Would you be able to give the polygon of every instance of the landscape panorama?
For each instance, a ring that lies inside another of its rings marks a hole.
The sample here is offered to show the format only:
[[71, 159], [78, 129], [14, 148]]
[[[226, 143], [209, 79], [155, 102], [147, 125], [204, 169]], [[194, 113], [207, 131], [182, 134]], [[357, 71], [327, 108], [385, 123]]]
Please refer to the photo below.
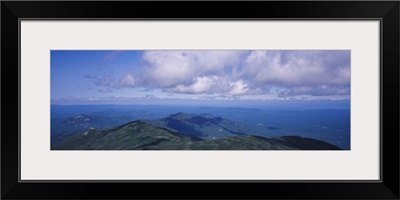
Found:
[[350, 50], [51, 50], [51, 110], [50, 144], [51, 150], [293, 150], [350, 150]]

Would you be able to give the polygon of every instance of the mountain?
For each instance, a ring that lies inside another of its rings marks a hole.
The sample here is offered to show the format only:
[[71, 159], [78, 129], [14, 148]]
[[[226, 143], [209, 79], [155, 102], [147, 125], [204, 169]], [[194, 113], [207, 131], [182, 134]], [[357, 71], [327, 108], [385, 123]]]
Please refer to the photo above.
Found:
[[298, 136], [288, 136], [276, 137], [268, 138], [260, 136], [230, 136], [225, 138], [212, 140], [204, 140], [197, 142], [192, 145], [192, 149], [199, 150], [341, 150], [338, 147], [322, 141], [309, 138], [305, 138]]
[[177, 113], [161, 119], [157, 120], [146, 120], [145, 122], [153, 125], [159, 127], [165, 128], [169, 130], [179, 132], [201, 138], [206, 139], [211, 139], [224, 138], [230, 136], [239, 136], [246, 135], [246, 133], [251, 133], [255, 131], [251, 128], [239, 122], [236, 122], [221, 118], [222, 117], [215, 117], [209, 114], [203, 114], [199, 115], [184, 113]]
[[129, 116], [106, 116], [94, 115], [78, 114], [63, 120], [58, 119], [52, 119], [51, 124], [52, 145], [56, 144], [64, 140], [77, 133], [92, 129], [101, 129], [113, 127], [121, 124], [128, 123], [136, 118]]
[[[267, 138], [259, 136], [241, 135], [236, 135], [218, 139], [203, 139], [195, 136], [169, 130], [170, 129], [155, 126], [142, 120], [138, 120], [109, 129], [99, 130], [94, 129], [79, 133], [60, 143], [52, 147], [53, 150], [340, 150], [335, 146], [325, 142], [313, 139], [296, 136], [288, 136], [271, 138]], [[174, 117], [187, 120], [193, 118], [193, 116], [180, 114]], [[214, 118], [205, 118], [209, 120]], [[208, 121], [204, 123], [212, 123]]]
[[174, 132], [145, 123], [144, 121], [139, 120], [133, 122], [115, 127], [110, 129], [100, 130], [89, 130], [71, 137], [67, 140], [55, 146], [54, 149], [58, 149], [93, 150], [98, 149], [117, 150], [142, 149], [142, 150], [155, 148], [164, 149], [184, 149], [188, 148], [187, 146], [196, 141], [200, 140], [202, 139]]

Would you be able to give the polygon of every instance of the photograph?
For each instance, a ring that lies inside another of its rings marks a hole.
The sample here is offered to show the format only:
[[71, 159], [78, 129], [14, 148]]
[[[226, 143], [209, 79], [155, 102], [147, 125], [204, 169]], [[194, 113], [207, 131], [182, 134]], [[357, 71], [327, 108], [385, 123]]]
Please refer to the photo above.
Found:
[[[399, 19], [400, 3], [396, 1], [201, 1], [21, 1], [3, 0], [1, 4], [1, 41], [2, 105], [0, 199], [288, 199], [400, 199], [399, 185], [399, 115]], [[256, 190], [255, 185], [268, 190]]]
[[173, 50], [158, 49], [154, 50], [51, 50], [50, 55], [51, 118], [50, 123], [51, 135], [50, 150], [351, 150], [350, 142], [351, 54], [350, 50], [197, 50]]

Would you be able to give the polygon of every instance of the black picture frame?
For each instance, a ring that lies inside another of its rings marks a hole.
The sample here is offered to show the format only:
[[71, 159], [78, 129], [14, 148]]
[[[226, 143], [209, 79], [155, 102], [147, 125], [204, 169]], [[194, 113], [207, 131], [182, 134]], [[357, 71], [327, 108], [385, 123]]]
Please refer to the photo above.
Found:
[[[284, 1], [280, 2], [272, 1], [238, 2], [240, 1], [202, 2], [172, 2], [100, 1], [62, 1], [58, 2], [46, 1], [1, 1], [1, 8], [1, 105], [1, 199], [8, 199], [194, 199], [214, 198], [223, 199], [382, 199], [399, 199], [399, 52], [399, 13], [400, 3], [396, 1], [355, 1], [351, 2], [339, 1]], [[331, 182], [296, 182], [276, 181], [272, 182], [258, 181], [219, 181], [135, 182], [59, 182], [55, 183], [25, 182], [19, 182], [19, 142], [18, 138], [20, 113], [20, 104], [19, 55], [19, 23], [21, 18], [28, 19], [160, 19], [194, 20], [237, 19], [256, 20], [275, 19], [333, 19], [337, 20], [360, 19], [381, 19], [381, 147], [381, 170], [382, 180], [377, 182], [360, 181], [354, 182], [339, 181]]]

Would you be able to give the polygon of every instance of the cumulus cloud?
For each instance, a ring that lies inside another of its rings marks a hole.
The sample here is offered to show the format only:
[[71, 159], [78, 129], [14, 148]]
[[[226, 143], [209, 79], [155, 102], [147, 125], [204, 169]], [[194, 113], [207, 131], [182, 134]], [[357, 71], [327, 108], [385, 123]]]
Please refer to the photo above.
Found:
[[241, 60], [241, 55], [245, 53], [244, 51], [146, 51], [143, 55], [144, 60], [150, 64], [145, 71], [145, 76], [148, 80], [148, 82], [164, 88], [173, 87], [183, 84], [193, 84], [193, 78], [209, 75], [226, 75], [226, 68], [233, 67], [239, 64]]
[[116, 88], [124, 88], [128, 87], [133, 88], [135, 87], [135, 81], [136, 83], [134, 76], [132, 74], [128, 73], [126, 74], [118, 80], [119, 81], [114, 84], [115, 89]]
[[223, 92], [221, 91], [217, 91], [222, 89], [223, 90], [220, 85], [219, 78], [220, 77], [214, 76], [204, 76], [200, 77], [196, 77], [192, 84], [188, 85], [182, 84], [180, 84], [173, 88], [169, 89], [168, 90], [168, 91], [178, 93], [198, 94], [201, 93], [206, 93]]
[[249, 89], [247, 84], [242, 80], [238, 80], [238, 81], [233, 82], [229, 82], [231, 83], [229, 84], [231, 88], [231, 89], [228, 94], [237, 95], [239, 95], [246, 94], [246, 93]]
[[136, 86], [136, 81], [133, 75], [129, 73], [127, 73], [117, 81], [115, 81], [113, 77], [102, 76], [92, 75], [87, 75], [84, 77], [91, 79], [92, 79], [93, 84], [99, 87], [98, 92], [106, 93], [110, 93], [113, 91], [113, 87], [115, 89], [128, 88], [135, 88]]
[[174, 93], [198, 94], [225, 94], [240, 95], [245, 94], [248, 90], [248, 86], [243, 80], [231, 81], [223, 77], [212, 75], [214, 76], [205, 76], [197, 77], [193, 80], [191, 84], [186, 85], [184, 84], [180, 84], [172, 88], [166, 89], [166, 91]]
[[[126, 88], [141, 88], [147, 90], [160, 89], [171, 94], [204, 94], [207, 98], [211, 95], [230, 96], [239, 97], [243, 95], [257, 95], [274, 93], [280, 97], [287, 97], [299, 95], [325, 96], [332, 95], [350, 95], [350, 50], [323, 50], [319, 51], [303, 50], [238, 51], [207, 51], [185, 51], [165, 50], [163, 51], [144, 51], [141, 55], [141, 59], [145, 64], [140, 70], [134, 73], [127, 73], [115, 81], [106, 77], [87, 77], [93, 79], [95, 85], [117, 89]], [[271, 88], [281, 88], [276, 90]]]
[[261, 85], [268, 84], [290, 87], [295, 86], [311, 86], [327, 84], [350, 84], [350, 51], [266, 51], [253, 51], [246, 59], [243, 69], [239, 72], [237, 76], [246, 77], [253, 80], [255, 84]]

